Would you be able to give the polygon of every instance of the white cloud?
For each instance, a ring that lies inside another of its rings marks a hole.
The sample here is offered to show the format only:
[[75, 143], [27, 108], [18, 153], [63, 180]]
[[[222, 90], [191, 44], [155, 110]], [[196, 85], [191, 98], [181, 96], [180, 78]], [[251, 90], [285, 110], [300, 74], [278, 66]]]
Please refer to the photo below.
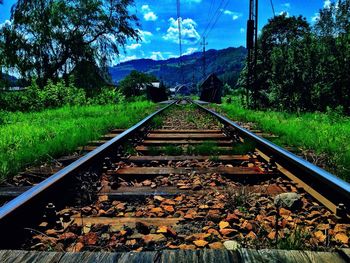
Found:
[[[197, 24], [195, 21], [189, 18], [188, 18], [181, 20], [181, 27], [182, 43], [185, 44], [193, 44], [197, 42], [200, 38], [200, 36], [196, 30]], [[171, 18], [167, 21], [169, 21], [170, 25], [167, 31], [166, 35], [163, 36], [163, 39], [169, 41], [176, 43], [179, 43], [179, 38], [178, 21], [173, 18]]]
[[197, 51], [199, 49], [197, 48], [187, 48], [186, 52], [182, 55], [189, 55]]
[[281, 11], [279, 14], [280, 16], [285, 14], [287, 16], [285, 17], [290, 17], [290, 16], [289, 12], [285, 11]]
[[132, 56], [121, 56], [119, 60], [121, 61], [119, 62], [124, 62], [137, 59], [139, 58], [135, 55], [130, 55]]
[[150, 38], [151, 39], [153, 35], [151, 32], [147, 31], [145, 31], [138, 29], [139, 34], [142, 42], [143, 42], [147, 44], [151, 42]]
[[142, 5], [141, 10], [142, 14], [143, 12], [144, 18], [147, 21], [153, 21], [157, 20], [158, 17], [157, 16], [150, 8], [149, 5]]
[[127, 45], [126, 48], [128, 50], [133, 50], [138, 48], [142, 45], [138, 43], [134, 43], [134, 44]]
[[160, 31], [161, 29], [162, 28], [158, 27], [157, 26], [156, 31]]
[[151, 52], [151, 54], [150, 58], [154, 60], [164, 60], [164, 58], [163, 54], [159, 51], [155, 52]]
[[11, 21], [10, 20], [6, 20], [2, 23], [0, 23], [0, 29], [5, 26], [10, 26], [11, 25]]
[[225, 10], [221, 9], [220, 11], [224, 13], [223, 14], [227, 15], [232, 16], [232, 19], [235, 20], [239, 19], [242, 15], [242, 13], [234, 12], [235, 11]]
[[318, 21], [320, 17], [320, 14], [319, 13], [315, 13], [315, 14], [311, 19], [313, 23], [314, 21], [314, 23]]
[[325, 0], [324, 2], [324, 6], [322, 7], [326, 8], [330, 8], [331, 2], [330, 0]]
[[280, 5], [283, 7], [289, 9], [291, 6], [291, 4], [289, 3], [285, 3]]
[[167, 59], [171, 58], [175, 58], [178, 57], [171, 52], [163, 52], [163, 55], [167, 55], [166, 56]]
[[244, 28], [240, 28], [240, 32], [242, 35], [245, 31], [245, 29]]
[[147, 21], [153, 21], [157, 20], [158, 17], [156, 16], [154, 12], [149, 12], [145, 14], [144, 15], [144, 19]]

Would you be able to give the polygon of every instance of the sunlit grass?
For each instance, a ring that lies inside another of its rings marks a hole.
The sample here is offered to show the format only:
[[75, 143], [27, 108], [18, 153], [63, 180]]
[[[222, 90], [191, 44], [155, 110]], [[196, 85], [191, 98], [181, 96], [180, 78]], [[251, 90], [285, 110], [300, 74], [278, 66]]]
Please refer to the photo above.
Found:
[[155, 110], [155, 104], [144, 101], [142, 102], [137, 102], [113, 105], [109, 105], [66, 107], [38, 112], [28, 113], [16, 112], [18, 113], [0, 112], [0, 178], [1, 180], [16, 173], [25, 167], [48, 159], [73, 152], [78, 146], [85, 145], [88, 141], [97, 139], [102, 134], [113, 128], [128, 128]]
[[327, 114], [323, 113], [310, 113], [294, 114], [281, 112], [267, 111], [256, 111], [244, 109], [237, 103], [229, 104], [225, 103], [216, 108], [222, 110], [232, 119], [238, 121], [247, 121], [255, 123], [257, 127], [266, 132], [270, 132], [281, 137], [275, 142], [283, 146], [287, 145], [301, 147], [304, 149], [310, 149], [317, 154], [325, 153], [329, 158], [329, 170], [346, 180], [350, 182], [350, 118], [332, 113]]

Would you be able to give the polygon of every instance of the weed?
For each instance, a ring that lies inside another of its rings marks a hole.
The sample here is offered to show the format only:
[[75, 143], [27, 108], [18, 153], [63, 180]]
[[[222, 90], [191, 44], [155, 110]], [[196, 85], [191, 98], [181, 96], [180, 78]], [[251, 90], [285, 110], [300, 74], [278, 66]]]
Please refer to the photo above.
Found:
[[134, 146], [129, 144], [130, 143], [124, 143], [123, 148], [124, 152], [128, 155], [135, 155], [137, 152]]
[[253, 197], [253, 193], [249, 192], [246, 186], [242, 186], [237, 188], [233, 188], [227, 187], [225, 191], [227, 195], [227, 204], [229, 209], [233, 211], [236, 208], [240, 210], [240, 211], [244, 213], [248, 212], [246, 208], [248, 206], [249, 202]]
[[207, 141], [200, 144], [193, 146], [189, 146], [187, 149], [187, 153], [190, 155], [216, 155], [220, 152], [218, 147], [216, 143], [212, 141]]
[[161, 128], [163, 123], [163, 118], [160, 116], [156, 116], [152, 118], [151, 127], [155, 129]]
[[310, 234], [304, 231], [299, 228], [294, 229], [290, 234], [285, 234], [287, 235], [283, 238], [279, 238], [276, 245], [276, 248], [280, 249], [291, 250], [304, 250], [306, 247], [306, 243], [305, 241], [310, 238]]
[[150, 155], [152, 156], [156, 156], [161, 154], [162, 150], [158, 147], [154, 146], [149, 146], [148, 150]]
[[254, 151], [256, 147], [256, 143], [250, 140], [245, 140], [245, 142], [243, 143], [239, 143], [234, 145], [233, 147], [232, 154], [243, 155], [248, 153], [249, 152], [254, 152]]
[[164, 147], [164, 152], [166, 155], [173, 156], [181, 155], [183, 153], [183, 149], [180, 146], [168, 145]]

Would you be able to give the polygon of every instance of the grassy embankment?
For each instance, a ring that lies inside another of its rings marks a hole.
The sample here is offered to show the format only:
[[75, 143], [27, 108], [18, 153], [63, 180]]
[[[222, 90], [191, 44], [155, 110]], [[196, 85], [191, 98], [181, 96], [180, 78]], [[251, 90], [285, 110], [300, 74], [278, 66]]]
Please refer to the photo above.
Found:
[[0, 112], [0, 180], [4, 180], [5, 178], [14, 174], [27, 166], [59, 156], [73, 152], [77, 146], [84, 145], [90, 140], [96, 139], [102, 134], [113, 128], [127, 128], [134, 124], [155, 110], [155, 104], [145, 101], [143, 102], [135, 102], [113, 105], [79, 106], [71, 107], [67, 106], [57, 109], [51, 109], [39, 112], [24, 113], [20, 112], [13, 113], [9, 112]]
[[266, 132], [270, 132], [281, 137], [272, 141], [281, 146], [294, 146], [302, 148], [304, 150], [312, 150], [315, 154], [319, 156], [323, 154], [327, 156], [327, 169], [331, 172], [337, 175], [346, 181], [350, 181], [350, 118], [334, 113], [311, 113], [295, 114], [271, 111], [255, 111], [245, 109], [236, 103], [229, 104], [223, 103], [219, 108], [228, 115], [231, 119], [239, 121], [247, 121], [255, 123], [257, 127]]

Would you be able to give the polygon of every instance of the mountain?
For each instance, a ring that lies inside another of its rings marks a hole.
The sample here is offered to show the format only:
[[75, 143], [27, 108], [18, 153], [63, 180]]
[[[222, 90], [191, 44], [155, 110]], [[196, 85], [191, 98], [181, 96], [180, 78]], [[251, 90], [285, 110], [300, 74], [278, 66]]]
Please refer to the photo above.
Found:
[[1, 84], [6, 86], [10, 86], [10, 87], [18, 85], [18, 79], [15, 77], [6, 73], [2, 72], [2, 74], [0, 71], [0, 87], [1, 85]]
[[[179, 66], [180, 58], [172, 58], [165, 60], [160, 60], [156, 61], [151, 59], [141, 59], [133, 60], [121, 63], [109, 69], [113, 82], [117, 83], [126, 76], [133, 70], [135, 70], [146, 73], [152, 74], [170, 86], [173, 86], [182, 82], [182, 77], [181, 70]], [[243, 67], [247, 51], [244, 47], [233, 48], [232, 47], [220, 50], [215, 50], [213, 49], [206, 51], [206, 74], [215, 72], [221, 80], [233, 86], [236, 84], [239, 74]], [[203, 79], [203, 63], [202, 52], [195, 52], [193, 54], [182, 56], [183, 72], [184, 83], [191, 83], [194, 81], [196, 83]]]
[[3, 72], [1, 73], [0, 74], [0, 81], [6, 81], [8, 83], [12, 85], [16, 85], [18, 80], [17, 78], [13, 76]]

